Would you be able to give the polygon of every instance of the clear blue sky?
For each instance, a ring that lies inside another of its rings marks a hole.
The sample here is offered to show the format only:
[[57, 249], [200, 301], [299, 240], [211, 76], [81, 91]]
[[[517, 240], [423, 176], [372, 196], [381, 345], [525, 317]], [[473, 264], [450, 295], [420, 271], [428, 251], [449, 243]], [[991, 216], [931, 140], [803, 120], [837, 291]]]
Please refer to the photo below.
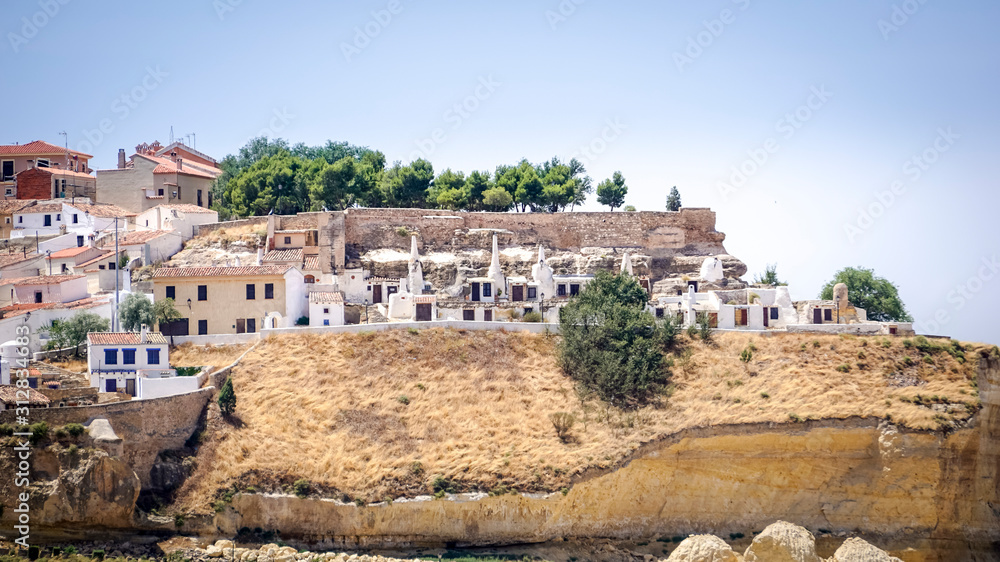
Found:
[[[43, 1], [6, 1], [3, 22], [4, 107], [9, 107], [0, 144], [42, 139], [60, 144], [65, 130], [71, 147], [92, 151], [96, 167], [113, 167], [118, 147], [131, 152], [136, 144], [195, 132], [198, 149], [220, 158], [262, 131], [309, 145], [339, 139], [382, 150], [389, 160], [410, 161], [419, 150], [440, 169], [492, 169], [499, 163], [579, 156], [596, 182], [622, 170], [630, 189], [626, 202], [645, 210], [661, 210], [669, 187], [678, 186], [686, 206], [713, 207], [728, 250], [756, 272], [774, 262], [797, 298], [814, 297], [824, 281], [845, 265], [867, 266], [898, 284], [910, 311], [931, 332], [1000, 343], [1000, 263], [985, 266], [1000, 254], [996, 165], [999, 148], [1000, 4], [983, 0], [850, 0], [805, 3], [746, 0], [615, 2], [588, 0], [443, 3], [406, 1], [277, 2], [226, 0], [170, 3], [53, 1], [46, 15]], [[878, 216], [859, 219], [860, 208]], [[741, 166], [747, 177], [732, 177]]]

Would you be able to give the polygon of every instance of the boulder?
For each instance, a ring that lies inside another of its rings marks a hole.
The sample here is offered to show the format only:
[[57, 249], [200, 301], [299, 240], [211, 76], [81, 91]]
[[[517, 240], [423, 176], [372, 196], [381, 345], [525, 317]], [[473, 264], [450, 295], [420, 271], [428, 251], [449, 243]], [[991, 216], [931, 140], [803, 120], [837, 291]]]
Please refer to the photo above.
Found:
[[815, 539], [809, 531], [802, 527], [783, 521], [779, 521], [766, 527], [762, 533], [756, 536], [744, 555], [745, 562], [822, 562], [815, 552]]
[[889, 554], [860, 538], [853, 537], [846, 540], [836, 551], [832, 559], [833, 562], [903, 562], [899, 559], [891, 556]]
[[693, 535], [683, 540], [667, 559], [670, 562], [742, 562], [743, 558], [738, 554], [722, 539], [712, 535]]

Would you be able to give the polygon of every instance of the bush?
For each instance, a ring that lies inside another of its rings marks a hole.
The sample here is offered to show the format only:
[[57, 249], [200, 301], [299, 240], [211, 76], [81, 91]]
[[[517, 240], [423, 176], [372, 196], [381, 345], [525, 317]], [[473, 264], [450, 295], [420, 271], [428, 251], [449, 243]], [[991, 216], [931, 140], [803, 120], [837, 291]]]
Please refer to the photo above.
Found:
[[765, 399], [769, 399], [770, 398], [770, 394], [767, 392], [765, 391], [760, 393], [761, 398]]
[[64, 426], [64, 428], [70, 435], [74, 437], [78, 437], [84, 433], [85, 428], [82, 424], [76, 423], [69, 423]]
[[569, 433], [575, 423], [575, 418], [571, 413], [565, 412], [557, 412], [550, 414], [549, 418], [557, 434], [561, 441], [566, 442], [569, 437]]
[[541, 313], [536, 311], [525, 313], [522, 319], [523, 322], [536, 323], [542, 322], [543, 320]]
[[740, 360], [746, 365], [752, 360], [753, 356], [753, 352], [752, 348], [748, 344], [748, 346], [744, 348], [741, 352], [740, 356]]
[[174, 522], [175, 526], [179, 528], [183, 526], [185, 521], [185, 518], [183, 514], [177, 513], [179, 514], [175, 514], [174, 518]]
[[712, 339], [712, 334], [711, 319], [707, 313], [702, 312], [697, 315], [697, 320], [699, 328], [699, 336], [702, 341], [706, 343], [710, 343]]
[[293, 491], [296, 496], [300, 498], [304, 498], [308, 496], [311, 488], [310, 482], [306, 479], [298, 479], [293, 484]]
[[408, 334], [416, 336], [417, 334], [418, 336], [420, 332], [417, 328], [411, 327], [407, 329]]
[[402, 395], [397, 398], [397, 401], [401, 403], [402, 404], [407, 405], [410, 403], [410, 399], [406, 395]]
[[102, 549], [96, 549], [92, 551], [91, 556], [96, 560], [103, 560], [105, 556], [105, 551]]
[[231, 415], [234, 411], [236, 406], [237, 400], [234, 390], [231, 377], [228, 377], [219, 393], [218, 402], [220, 409], [224, 415]]
[[410, 467], [411, 473], [418, 476], [424, 474], [424, 469], [420, 461], [414, 461]]
[[177, 376], [194, 376], [200, 373], [203, 367], [197, 366], [190, 366], [188, 367], [174, 367], [177, 374]]
[[804, 421], [803, 418], [798, 415], [794, 413], [789, 413], [788, 416], [791, 421], [796, 423], [800, 423]]
[[836, 370], [842, 373], [848, 373], [851, 369], [850, 365], [846, 364], [842, 364], [838, 366], [837, 365]]
[[632, 276], [617, 276], [605, 271], [599, 271], [590, 283], [560, 311], [560, 330], [563, 336], [559, 348], [559, 364], [568, 375], [585, 387], [595, 391], [601, 399], [621, 407], [632, 406], [661, 391], [667, 385], [669, 372], [665, 360], [659, 332], [662, 327], [646, 309], [647, 293]]
[[307, 316], [302, 316], [297, 319], [296, 324], [298, 326], [308, 326], [309, 324], [309, 317]]
[[439, 475], [432, 480], [432, 488], [435, 494], [435, 497], [443, 497], [444, 494], [449, 493], [454, 493], [455, 489], [454, 484], [451, 480]]
[[30, 425], [29, 428], [31, 434], [29, 438], [30, 441], [33, 445], [38, 443], [48, 437], [49, 430], [48, 423], [44, 422], [38, 422]]
[[6, 424], [0, 424], [0, 436], [9, 436], [13, 435], [15, 429], [12, 425], [4, 423]]

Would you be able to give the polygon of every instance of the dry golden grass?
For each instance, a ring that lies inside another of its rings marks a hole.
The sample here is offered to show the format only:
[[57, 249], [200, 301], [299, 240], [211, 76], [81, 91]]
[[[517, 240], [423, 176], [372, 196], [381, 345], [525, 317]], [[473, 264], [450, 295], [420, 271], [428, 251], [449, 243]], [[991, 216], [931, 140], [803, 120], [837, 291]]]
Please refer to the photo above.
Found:
[[88, 370], [88, 366], [87, 359], [84, 357], [77, 358], [70, 356], [63, 358], [49, 358], [46, 362], [71, 372], [78, 373], [86, 373]]
[[185, 248], [192, 247], [199, 247], [218, 243], [227, 244], [237, 241], [251, 242], [256, 243], [260, 241], [260, 238], [266, 236], [266, 224], [262, 225], [246, 225], [234, 227], [226, 227], [215, 229], [203, 235], [193, 238], [185, 244]]
[[[792, 422], [790, 418], [886, 417], [912, 428], [934, 428], [966, 419], [978, 400], [973, 384], [975, 353], [963, 365], [943, 351], [925, 363], [915, 348], [904, 349], [901, 339], [780, 334], [769, 338], [719, 333], [711, 345], [682, 337], [674, 359], [672, 395], [631, 413], [612, 410], [594, 400], [581, 401], [572, 382], [555, 364], [556, 337], [513, 333], [428, 330], [414, 334], [402, 331], [348, 335], [297, 335], [270, 338], [247, 356], [233, 372], [239, 422], [229, 424], [213, 415], [198, 457], [198, 467], [179, 492], [177, 508], [204, 510], [221, 488], [234, 485], [270, 491], [306, 477], [321, 493], [373, 500], [428, 492], [430, 482], [437, 474], [456, 481], [459, 489], [558, 490], [587, 469], [612, 467], [644, 444], [690, 427], [753, 422]], [[578, 420], [567, 443], [559, 439], [548, 416], [559, 411], [571, 412]], [[950, 414], [904, 401], [918, 395], [955, 404]], [[752, 361], [745, 366], [739, 355], [751, 339], [756, 347]], [[912, 366], [903, 366], [905, 355], [916, 361]], [[843, 364], [851, 367], [846, 373], [836, 369]]]
[[249, 348], [251, 344], [243, 344], [208, 346], [197, 346], [189, 343], [185, 343], [172, 348], [170, 352], [170, 364], [174, 367], [201, 366], [212, 366], [220, 368], [230, 365], [237, 359]]

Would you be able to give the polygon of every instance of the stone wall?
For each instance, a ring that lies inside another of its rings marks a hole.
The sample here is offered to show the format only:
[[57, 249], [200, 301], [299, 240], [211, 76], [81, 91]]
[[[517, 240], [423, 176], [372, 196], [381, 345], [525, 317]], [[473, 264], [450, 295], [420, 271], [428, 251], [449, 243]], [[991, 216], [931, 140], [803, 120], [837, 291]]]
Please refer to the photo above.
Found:
[[[51, 428], [73, 422], [85, 424], [96, 418], [106, 418], [124, 444], [124, 462], [135, 471], [144, 487], [149, 484], [150, 471], [157, 456], [162, 451], [181, 448], [197, 427], [199, 419], [215, 389], [208, 387], [192, 393], [147, 400], [136, 400], [88, 406], [40, 409], [31, 409], [31, 422], [46, 421]], [[0, 423], [13, 423], [15, 418], [13, 409], [0, 412]]]
[[266, 225], [268, 221], [268, 216], [256, 216], [245, 219], [230, 221], [211, 223], [207, 223], [199, 225], [193, 225], [193, 232], [195, 236], [203, 235], [222, 228], [236, 228], [251, 225], [255, 226], [260, 225]]

